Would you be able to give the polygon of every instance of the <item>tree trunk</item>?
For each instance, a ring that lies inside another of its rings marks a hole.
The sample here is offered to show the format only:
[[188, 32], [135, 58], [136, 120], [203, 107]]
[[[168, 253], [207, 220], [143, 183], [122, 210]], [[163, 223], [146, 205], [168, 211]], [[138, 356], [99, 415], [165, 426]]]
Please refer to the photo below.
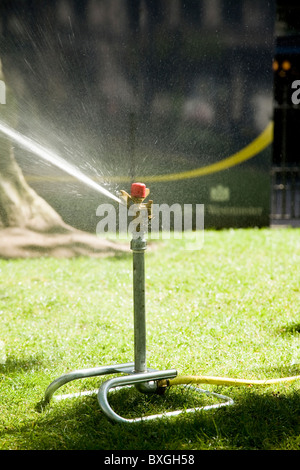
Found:
[[[20, 168], [15, 159], [12, 144], [6, 136], [0, 134], [0, 228], [13, 227], [19, 227], [42, 232], [60, 232], [69, 230], [72, 228], [67, 226], [53, 208], [32, 189], [27, 183]], [[0, 104], [1, 118], [8, 125], [14, 127], [17, 121], [14, 98], [6, 85], [6, 96], [5, 103]], [[4, 83], [4, 78], [0, 62], [0, 78]]]
[[20, 168], [15, 160], [11, 144], [6, 138], [0, 138], [0, 228], [11, 227], [19, 227], [41, 232], [67, 231], [68, 227], [54, 209], [31, 188], [27, 183]]
[[[66, 224], [55, 210], [28, 185], [14, 156], [12, 142], [0, 133], [0, 258], [10, 259], [15, 258], [27, 258], [43, 256], [64, 257], [87, 256], [100, 257], [128, 251], [128, 247], [121, 243], [117, 243], [104, 239], [100, 239], [94, 235], [78, 230]], [[14, 101], [11, 92], [6, 88], [6, 104], [0, 104], [0, 121], [11, 127], [16, 127], [16, 117]], [[4, 80], [0, 60], [0, 80]]]

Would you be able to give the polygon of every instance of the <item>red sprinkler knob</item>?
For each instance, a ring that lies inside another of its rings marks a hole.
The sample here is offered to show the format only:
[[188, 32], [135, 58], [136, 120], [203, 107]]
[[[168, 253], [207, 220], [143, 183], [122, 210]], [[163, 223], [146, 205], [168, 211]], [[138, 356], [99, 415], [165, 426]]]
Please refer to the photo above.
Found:
[[146, 191], [146, 185], [142, 183], [132, 183], [131, 188], [131, 196], [134, 197], [141, 198], [145, 198], [147, 194]]

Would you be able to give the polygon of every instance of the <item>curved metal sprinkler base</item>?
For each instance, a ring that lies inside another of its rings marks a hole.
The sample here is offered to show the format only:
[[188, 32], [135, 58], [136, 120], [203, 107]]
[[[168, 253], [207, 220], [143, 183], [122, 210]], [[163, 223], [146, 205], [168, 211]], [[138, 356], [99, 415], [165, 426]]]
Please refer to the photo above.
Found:
[[[95, 377], [105, 375], [117, 373], [132, 373], [133, 371], [134, 363], [129, 363], [114, 365], [104, 366], [96, 368], [83, 369], [79, 370], [72, 371], [54, 380], [47, 388], [45, 393], [44, 402], [45, 404], [49, 403], [54, 393], [61, 387], [67, 383], [78, 379]], [[64, 396], [60, 396], [60, 398], [64, 398]]]
[[[157, 381], [165, 379], [171, 379], [177, 376], [177, 371], [173, 369], [161, 371], [151, 370], [141, 373], [134, 373], [134, 363], [126, 363], [124, 364], [111, 365], [96, 368], [77, 370], [71, 372], [63, 375], [52, 382], [46, 390], [44, 401], [45, 404], [49, 403], [55, 392], [61, 387], [67, 383], [79, 379], [119, 373], [125, 373], [126, 375], [109, 379], [102, 383], [98, 391], [98, 402], [103, 412], [109, 419], [118, 423], [134, 423], [166, 417], [173, 417], [183, 413], [189, 413], [201, 410], [207, 410], [227, 406], [233, 404], [233, 400], [229, 397], [195, 387], [188, 387], [199, 393], [214, 397], [223, 401], [212, 405], [168, 412], [136, 418], [125, 418], [116, 413], [111, 407], [108, 400], [108, 395], [110, 391], [116, 391], [124, 387], [130, 387], [135, 386], [140, 392], [147, 393], [158, 393]], [[60, 395], [55, 398], [59, 399], [68, 398], [80, 395], [80, 394], [72, 395]]]
[[100, 388], [98, 394], [98, 401], [104, 413], [109, 419], [119, 423], [136, 423], [160, 418], [177, 416], [183, 413], [189, 413], [201, 410], [206, 410], [231, 405], [234, 403], [232, 399], [226, 396], [200, 389], [196, 387], [189, 387], [199, 393], [215, 397], [223, 400], [223, 402], [205, 406], [181, 410], [167, 412], [135, 418], [126, 418], [122, 417], [112, 410], [108, 402], [108, 394], [110, 390], [117, 389], [124, 386], [131, 386], [144, 381], [145, 379], [145, 375], [151, 380], [175, 377], [178, 373], [174, 370], [170, 370], [166, 371], [161, 371], [139, 374], [133, 374], [136, 376], [128, 377], [129, 376], [114, 378], [103, 383]]

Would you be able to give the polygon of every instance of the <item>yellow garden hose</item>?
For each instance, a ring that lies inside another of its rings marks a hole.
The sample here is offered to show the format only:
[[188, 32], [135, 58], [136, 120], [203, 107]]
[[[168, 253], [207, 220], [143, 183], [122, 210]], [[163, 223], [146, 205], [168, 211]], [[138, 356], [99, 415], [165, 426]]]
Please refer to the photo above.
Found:
[[222, 377], [210, 376], [197, 376], [190, 375], [186, 376], [179, 376], [172, 379], [160, 381], [159, 386], [166, 386], [196, 384], [211, 384], [216, 385], [239, 386], [247, 386], [256, 385], [260, 386], [294, 382], [300, 379], [300, 375], [294, 376], [275, 379], [250, 380], [246, 379], [239, 379]]

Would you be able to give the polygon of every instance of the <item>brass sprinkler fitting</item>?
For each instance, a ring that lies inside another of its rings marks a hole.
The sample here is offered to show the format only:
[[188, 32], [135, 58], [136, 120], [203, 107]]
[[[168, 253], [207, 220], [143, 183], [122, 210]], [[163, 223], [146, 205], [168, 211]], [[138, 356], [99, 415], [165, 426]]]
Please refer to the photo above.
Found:
[[126, 191], [122, 190], [120, 192], [120, 197], [124, 202], [128, 209], [132, 204], [137, 204], [141, 210], [146, 208], [148, 217], [150, 220], [152, 217], [152, 208], [153, 200], [149, 200], [147, 203], [142, 202], [149, 196], [150, 191], [145, 184], [141, 183], [132, 183], [131, 188], [131, 194], [129, 195]]

